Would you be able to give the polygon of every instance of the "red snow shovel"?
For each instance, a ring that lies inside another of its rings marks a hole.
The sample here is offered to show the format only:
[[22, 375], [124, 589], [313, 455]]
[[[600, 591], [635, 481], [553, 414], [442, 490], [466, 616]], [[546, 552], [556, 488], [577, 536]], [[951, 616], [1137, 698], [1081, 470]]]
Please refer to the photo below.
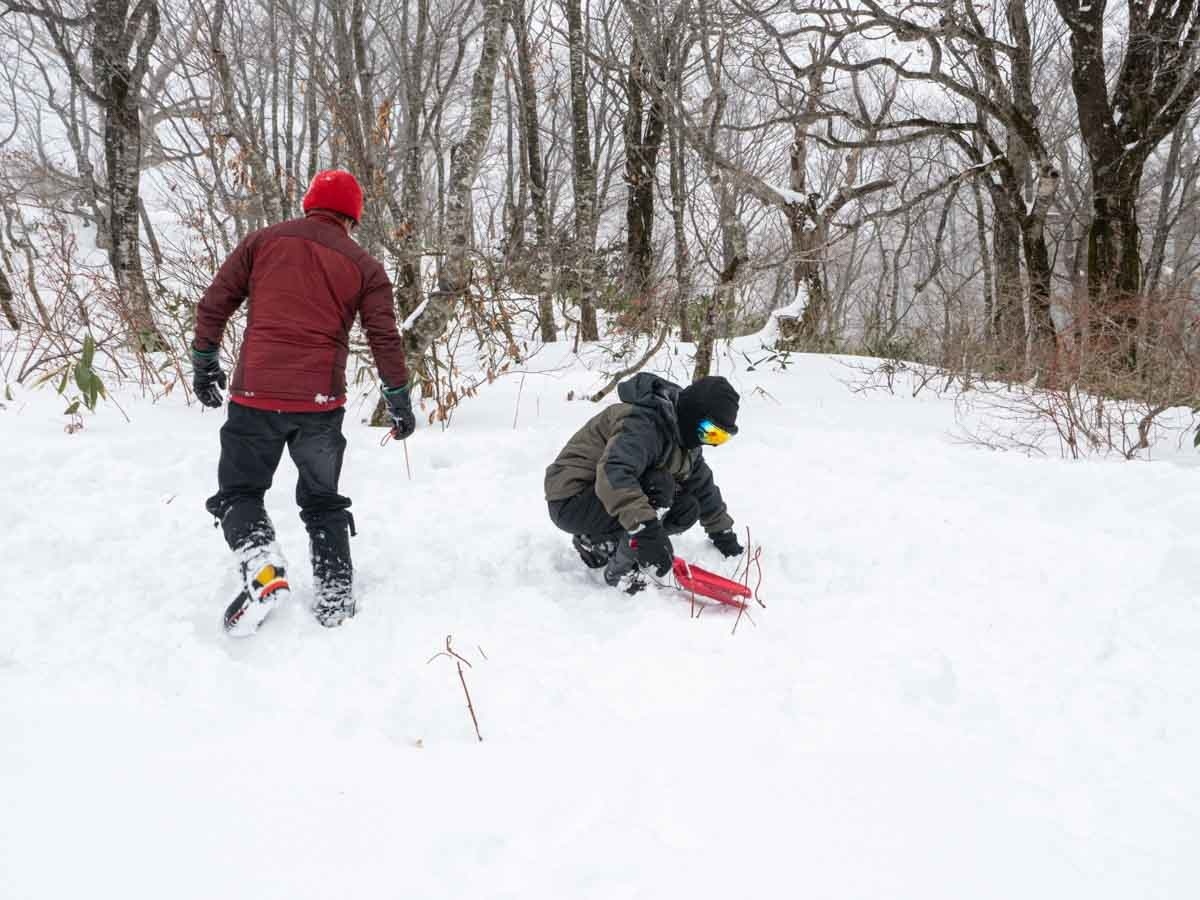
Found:
[[746, 607], [746, 601], [739, 598], [751, 598], [751, 591], [747, 586], [693, 565], [681, 558], [675, 556], [673, 564], [673, 574], [678, 585], [684, 590], [690, 591], [700, 596], [715, 600], [720, 603], [741, 609]]

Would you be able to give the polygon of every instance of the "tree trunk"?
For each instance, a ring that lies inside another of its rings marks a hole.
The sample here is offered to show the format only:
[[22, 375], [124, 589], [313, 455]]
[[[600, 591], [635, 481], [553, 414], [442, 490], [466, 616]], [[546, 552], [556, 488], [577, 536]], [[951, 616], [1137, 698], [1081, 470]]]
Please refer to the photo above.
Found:
[[1017, 213], [1026, 265], [1029, 306], [1027, 349], [1035, 366], [1052, 360], [1055, 346], [1053, 325], [1050, 315], [1050, 301], [1052, 269], [1045, 236], [1045, 219], [1058, 188], [1060, 177], [1046, 149], [1038, 123], [1039, 111], [1034, 99], [1033, 77], [1034, 44], [1028, 19], [1025, 0], [1010, 0], [1005, 11], [1015, 46], [1012, 58], [1011, 89], [1012, 102], [1022, 127], [1007, 126], [1007, 166], [999, 166], [1001, 179], [1009, 193], [1011, 209]]
[[366, 19], [363, 0], [330, 0], [329, 5], [333, 21], [333, 57], [336, 73], [332, 110], [337, 132], [344, 143], [349, 165], [355, 172], [363, 188], [363, 217], [356, 233], [357, 242], [374, 256], [379, 256], [388, 242], [386, 238], [387, 225], [383, 213], [386, 208], [388, 190], [380, 174], [379, 145], [382, 135], [376, 125], [373, 78], [366, 48]]
[[[212, 15], [210, 51], [214, 61], [221, 98], [221, 103], [228, 131], [232, 134], [245, 157], [251, 173], [251, 181], [248, 186], [250, 196], [256, 200], [259, 207], [258, 213], [267, 224], [279, 221], [283, 217], [284, 204], [277, 183], [270, 173], [266, 157], [255, 139], [253, 125], [245, 120], [239, 110], [232, 74], [227, 58], [220, 45], [226, 10], [225, 0], [217, 0]], [[275, 8], [272, 4], [272, 15]]]
[[[84, 18], [69, 18], [47, 7], [3, 4], [10, 10], [39, 19], [48, 31], [73, 85], [102, 110], [106, 180], [99, 198], [105, 207], [101, 233], [108, 238], [106, 249], [121, 303], [137, 350], [159, 350], [167, 345], [154, 321], [152, 304], [140, 257], [140, 175], [142, 160], [142, 127], [139, 98], [160, 24], [157, 0], [138, 0], [131, 11], [130, 0], [98, 0]], [[80, 68], [81, 55], [64, 36], [66, 29], [89, 26], [91, 71], [86, 73]], [[85, 181], [91, 177], [90, 166], [84, 166]]]
[[691, 307], [694, 288], [690, 250], [685, 229], [686, 190], [685, 147], [681, 130], [673, 123], [670, 130], [670, 187], [672, 202], [672, 216], [677, 293], [676, 302], [681, 342], [691, 343], [694, 339], [691, 323]]
[[1122, 62], [1114, 80], [1107, 71], [1107, 4], [1054, 0], [1060, 16], [1070, 30], [1071, 82], [1079, 119], [1080, 134], [1087, 149], [1092, 178], [1093, 214], [1088, 236], [1088, 288], [1093, 307], [1104, 314], [1107, 328], [1123, 335], [1120, 341], [1130, 341], [1129, 364], [1134, 364], [1131, 339], [1137, 329], [1142, 270], [1136, 202], [1146, 161], [1159, 143], [1184, 120], [1200, 92], [1200, 70], [1194, 63], [1200, 34], [1200, 4], [1195, 0], [1153, 0], [1129, 4], [1129, 15], [1122, 17], [1121, 52], [1110, 54]]
[[[665, 113], [659, 94], [651, 92], [653, 99], [647, 111], [644, 84], [647, 78], [646, 68], [648, 64], [641, 51], [638, 42], [634, 39], [626, 82], [627, 105], [624, 132], [626, 161], [625, 174], [627, 189], [626, 217], [627, 231], [625, 270], [625, 290], [628, 298], [642, 301], [650, 285], [654, 260], [653, 235], [657, 156], [662, 144], [665, 128]], [[656, 58], [663, 59], [667, 55], [664, 51]]]
[[512, 22], [517, 53], [520, 126], [526, 149], [525, 156], [531, 203], [534, 215], [536, 244], [535, 261], [538, 290], [538, 313], [540, 336], [544, 343], [557, 342], [557, 333], [553, 305], [553, 271], [550, 259], [549, 215], [546, 200], [546, 183], [537, 113], [537, 96], [534, 78], [525, 5], [525, 0], [513, 0]]
[[12, 287], [4, 270], [0, 267], [0, 307], [12, 331], [20, 331], [20, 321], [16, 314]]
[[[320, 103], [313, 84], [320, 76], [323, 66], [323, 58], [316, 41], [311, 41], [307, 61], [309, 81], [305, 96], [305, 115], [306, 135], [308, 146], [308, 163], [306, 177], [301, 192], [305, 190], [319, 169], [319, 157], [318, 152], [320, 132]], [[323, 6], [319, 3], [313, 3], [309, 34], [315, 35], [319, 33], [320, 11]]]
[[[405, 105], [402, 141], [401, 201], [399, 209], [392, 211], [400, 230], [398, 268], [395, 290], [398, 310], [403, 321], [417, 310], [422, 300], [421, 246], [427, 222], [423, 211], [421, 126], [425, 97], [421, 82], [429, 30], [428, 6], [424, 1], [415, 4], [417, 16], [414, 31], [410, 18], [410, 9], [414, 4], [403, 4], [401, 11], [400, 41], [402, 57], [403, 96]], [[407, 355], [416, 364], [425, 351], [409, 330], [404, 335]]]
[[[817, 206], [821, 195], [809, 192], [807, 164], [808, 160], [808, 125], [806, 120], [795, 120], [793, 124], [793, 137], [789, 154], [789, 188], [796, 196], [787, 208], [788, 225], [791, 238], [793, 291], [795, 296], [804, 291], [805, 303], [799, 326], [799, 337], [811, 347], [817, 342], [827, 315], [828, 300], [824, 287], [823, 259], [824, 251], [823, 217]], [[823, 92], [822, 69], [818, 67], [810, 74], [804, 112], [811, 114], [818, 108]]]
[[580, 339], [584, 341], [598, 341], [598, 326], [594, 302], [596, 275], [595, 269], [596, 211], [596, 175], [592, 164], [587, 91], [584, 66], [585, 42], [580, 0], [565, 0], [568, 28], [571, 111], [572, 118], [574, 207], [575, 211], [574, 288], [579, 298], [580, 318]]
[[1167, 240], [1171, 229], [1171, 203], [1179, 173], [1181, 153], [1188, 122], [1184, 117], [1173, 133], [1164, 168], [1159, 195], [1158, 210], [1152, 240], [1151, 251], [1145, 274], [1146, 293], [1152, 296], [1157, 291], [1165, 258]]
[[[836, 193], [821, 207], [821, 193], [811, 190], [808, 183], [809, 124], [819, 117], [825, 90], [825, 66], [816, 66], [808, 74], [804, 105], [793, 113], [793, 138], [789, 154], [789, 187], [795, 197], [782, 206], [788, 217], [793, 263], [793, 284], [797, 294], [804, 290], [806, 301], [799, 325], [799, 336], [810, 344], [830, 339], [835, 330], [826, 275], [826, 267], [830, 228], [838, 212], [846, 205], [892, 185], [888, 178], [859, 184], [862, 148], [858, 146], [849, 152], [844, 160], [844, 175]], [[895, 95], [894, 88], [883, 96], [879, 117], [885, 116]], [[868, 142], [874, 133], [875, 123], [867, 126]], [[854, 93], [858, 96], [858, 82], [854, 81]]]
[[736, 198], [729, 186], [718, 180], [716, 187], [723, 251], [723, 267], [714, 290], [706, 300], [693, 373], [693, 382], [710, 374], [717, 333], [717, 325], [722, 312], [733, 307], [737, 280], [740, 268], [748, 259], [745, 229], [738, 217], [736, 207]]
[[1025, 330], [1023, 304], [1024, 293], [1020, 275], [1021, 231], [1010, 202], [1002, 188], [994, 187], [990, 190], [993, 202], [993, 251], [995, 282], [994, 320], [992, 329], [1001, 361], [1012, 363], [1025, 344]]
[[281, 190], [283, 219], [291, 218], [296, 212], [296, 194], [299, 187], [299, 174], [296, 170], [296, 159], [297, 155], [295, 127], [296, 86], [296, 64], [298, 56], [296, 37], [296, 18], [288, 15], [288, 50], [284, 86], [285, 103], [284, 132], [282, 136], [284, 153]]
[[994, 337], [994, 315], [995, 297], [993, 261], [987, 241], [986, 216], [979, 179], [972, 179], [971, 185], [975, 211], [976, 233], [983, 279], [983, 306], [984, 310], [983, 337], [985, 343], [991, 342]]
[[473, 78], [470, 103], [470, 119], [466, 133], [453, 152], [447, 188], [446, 209], [446, 257], [439, 276], [439, 290], [430, 295], [426, 304], [410, 328], [410, 345], [423, 354], [443, 332], [452, 314], [455, 302], [465, 296], [470, 289], [471, 273], [470, 251], [472, 242], [472, 186], [477, 175], [492, 123], [492, 98], [507, 15], [506, 4], [498, 0], [485, 0], [483, 7], [482, 40], [479, 62]]
[[[162, 350], [166, 344], [154, 321], [151, 300], [140, 257], [140, 229], [139, 206], [141, 158], [141, 124], [138, 95], [159, 26], [158, 8], [154, 0], [140, 0], [127, 22], [128, 4], [123, 0], [104, 0], [95, 7], [94, 38], [92, 50], [93, 75], [103, 110], [108, 224], [111, 241], [108, 251], [109, 260], [134, 333], [135, 346], [142, 350]], [[131, 49], [135, 49], [136, 56], [132, 67], [128, 58]]]
[[1050, 313], [1050, 303], [1052, 271], [1044, 230], [1039, 224], [1023, 221], [1022, 234], [1022, 245], [1026, 262], [1029, 300], [1029, 338], [1035, 361], [1049, 359], [1054, 347], [1055, 330]]
[[1098, 178], [1093, 187], [1093, 217], [1088, 235], [1088, 282], [1090, 295], [1111, 311], [1110, 318], [1129, 326], [1136, 325], [1136, 317], [1129, 314], [1130, 301], [1140, 292], [1141, 263], [1139, 249], [1140, 236], [1136, 213], [1136, 204], [1141, 171], [1134, 182], [1106, 177]]
[[791, 234], [793, 261], [793, 287], [796, 293], [804, 291], [805, 305], [801, 315], [799, 331], [803, 339], [811, 344], [818, 342], [828, 317], [828, 300], [824, 287], [822, 256], [824, 240], [818, 226], [809, 223], [809, 210], [798, 209], [789, 216], [789, 229]]

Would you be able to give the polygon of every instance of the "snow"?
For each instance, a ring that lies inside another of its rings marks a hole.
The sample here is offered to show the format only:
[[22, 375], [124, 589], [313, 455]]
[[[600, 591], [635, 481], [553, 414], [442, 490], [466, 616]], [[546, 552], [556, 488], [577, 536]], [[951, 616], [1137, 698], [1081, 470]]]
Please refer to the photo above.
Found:
[[771, 312], [765, 325], [755, 337], [754, 341], [742, 341], [756, 351], [761, 347], [773, 347], [779, 338], [779, 318], [800, 317], [808, 303], [808, 295], [807, 284], [802, 282], [796, 289], [796, 293], [791, 302]]
[[418, 305], [416, 309], [399, 324], [399, 329], [402, 333], [408, 330], [421, 316], [429, 302], [429, 298], [427, 295]]
[[807, 195], [790, 189], [768, 183], [766, 186], [780, 196], [785, 203], [807, 206], [809, 201]]
[[[409, 441], [411, 483], [400, 446], [361, 424], [374, 397], [350, 404], [344, 489], [354, 500], [360, 615], [339, 630], [322, 630], [302, 607], [311, 590], [304, 533], [291, 502], [294, 471], [286, 457], [268, 502], [292, 565], [293, 599], [254, 638], [232, 641], [219, 630], [229, 556], [202, 507], [214, 484], [221, 412], [122, 397], [131, 424], [105, 404], [78, 435], [65, 435], [59, 397], [21, 390], [0, 412], [0, 489], [6, 499], [0, 626], [0, 898], [598, 898], [837, 898], [1188, 897], [1199, 889], [1200, 616], [1193, 453], [1164, 447], [1152, 463], [1034, 459], [955, 443], [951, 399], [850, 393], [839, 362], [795, 353], [786, 372], [738, 367], [739, 353], [718, 360], [744, 397], [738, 438], [708, 455], [734, 516], [764, 546], [764, 602], [732, 635], [734, 611], [712, 608], [694, 620], [682, 595], [657, 588], [631, 598], [606, 589], [548, 522], [540, 491], [543, 467], [596, 406], [566, 399], [603, 383], [599, 356], [580, 365], [561, 347], [539, 355], [540, 374], [498, 380], [458, 408], [450, 430], [422, 427]], [[464, 671], [485, 741], [476, 741], [453, 663], [435, 655], [448, 636], [472, 666]], [[681, 556], [723, 573], [733, 570], [699, 534], [678, 539]], [[663, 355], [658, 369], [682, 377], [686, 348]]]

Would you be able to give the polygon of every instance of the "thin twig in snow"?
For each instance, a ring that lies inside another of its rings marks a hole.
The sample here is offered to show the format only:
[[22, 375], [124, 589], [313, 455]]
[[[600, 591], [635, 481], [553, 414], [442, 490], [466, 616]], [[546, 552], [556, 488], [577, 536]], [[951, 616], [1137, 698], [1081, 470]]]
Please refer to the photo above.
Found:
[[522, 375], [519, 386], [513, 422], [513, 429], [516, 431], [518, 420], [521, 398], [525, 381], [525, 375]]
[[427, 660], [427, 664], [440, 657], [452, 658], [455, 662], [457, 670], [464, 693], [472, 722], [479, 742], [483, 740], [471, 697], [465, 679], [465, 675], [463, 671], [463, 664], [471, 668], [471, 663], [455, 651], [451, 645], [452, 635], [446, 635], [445, 650], [435, 654]]
[[[755, 548], [752, 542], [750, 529], [747, 525], [746, 532], [746, 547], [743, 556], [746, 571], [742, 572], [742, 561], [740, 561], [734, 575], [735, 580], [741, 577], [747, 590], [750, 591], [750, 573], [752, 564], [757, 567], [758, 579], [752, 593], [753, 598], [765, 610], [765, 605], [758, 596], [758, 591], [763, 579], [761, 564], [761, 546]], [[739, 609], [738, 617], [735, 621], [731, 634], [735, 634], [743, 613], [752, 624], [756, 624], [747, 612], [748, 602], [743, 601]]]

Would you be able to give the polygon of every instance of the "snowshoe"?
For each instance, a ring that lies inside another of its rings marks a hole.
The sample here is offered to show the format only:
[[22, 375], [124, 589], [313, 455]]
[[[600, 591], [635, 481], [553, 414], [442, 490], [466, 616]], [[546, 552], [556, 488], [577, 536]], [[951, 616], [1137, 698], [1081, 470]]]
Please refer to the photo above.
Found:
[[620, 577], [614, 582], [610, 581], [606, 575], [606, 582], [627, 594], [633, 595], [642, 591], [647, 587], [646, 582], [639, 571], [635, 570]]
[[322, 626], [331, 628], [341, 625], [345, 619], [353, 617], [356, 611], [356, 606], [350, 591], [318, 590], [315, 595], [312, 611], [316, 619]]
[[314, 577], [314, 595], [311, 609], [318, 622], [325, 627], [335, 627], [355, 614], [356, 608], [353, 591], [353, 567], [351, 562], [349, 542], [350, 538], [348, 524], [341, 523], [310, 529], [310, 548]]
[[226, 609], [224, 616], [224, 628], [232, 636], [240, 637], [252, 635], [270, 614], [290, 593], [290, 587], [286, 577], [286, 567], [281, 554], [268, 548], [257, 548], [239, 563], [244, 584], [237, 596]]

